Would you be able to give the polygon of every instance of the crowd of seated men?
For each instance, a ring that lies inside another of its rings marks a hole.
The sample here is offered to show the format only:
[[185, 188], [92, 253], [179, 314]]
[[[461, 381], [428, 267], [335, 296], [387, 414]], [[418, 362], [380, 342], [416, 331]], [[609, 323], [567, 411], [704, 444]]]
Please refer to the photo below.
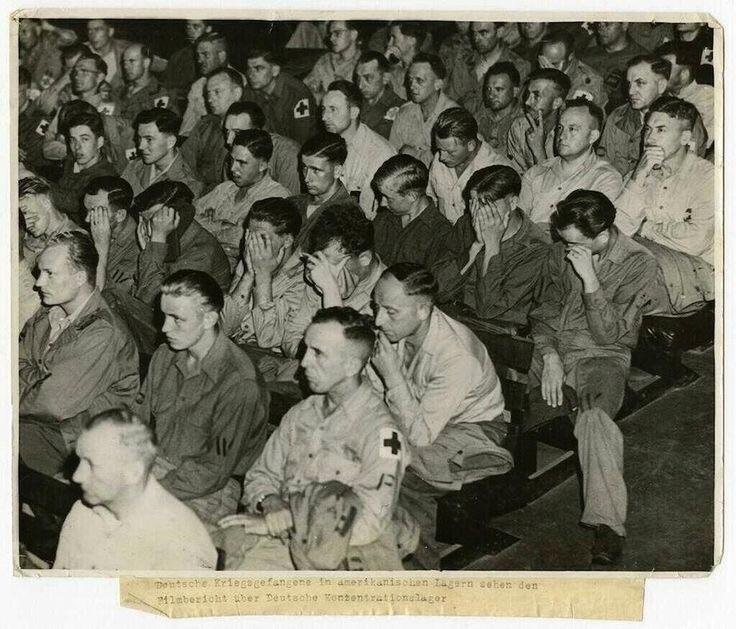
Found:
[[[450, 303], [534, 341], [528, 391], [538, 425], [570, 406], [582, 474], [583, 523], [593, 529], [591, 562], [612, 565], [623, 554], [627, 508], [623, 439], [616, 422], [644, 315], [683, 317], [715, 300], [715, 133], [711, 29], [703, 23], [301, 22], [284, 50], [267, 49], [224, 35], [214, 21], [175, 22], [187, 43], [167, 60], [144, 42], [119, 39], [110, 20], [86, 21], [86, 38], [41, 19], [21, 19], [19, 29], [19, 443], [21, 487], [44, 481], [82, 490], [62, 526], [53, 567], [67, 569], [215, 569], [218, 548], [228, 569], [401, 569], [408, 555], [429, 570], [440, 565], [434, 544], [438, 497], [514, 467], [502, 386], [488, 351], [471, 329], [444, 312]], [[285, 54], [293, 47], [324, 49], [305, 75], [290, 74]], [[20, 494], [25, 512], [42, 514], [45, 505]], [[288, 411], [275, 417], [276, 400], [287, 400]], [[135, 20], [125, 33], [135, 40]]]

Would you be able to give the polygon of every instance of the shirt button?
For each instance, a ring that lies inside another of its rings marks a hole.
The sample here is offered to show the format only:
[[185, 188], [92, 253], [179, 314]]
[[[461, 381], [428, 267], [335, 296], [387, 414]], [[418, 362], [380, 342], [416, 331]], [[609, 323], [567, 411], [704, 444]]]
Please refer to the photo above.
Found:
[[340, 475], [340, 470], [336, 470], [335, 474], [338, 475]]
[[309, 453], [308, 456], [309, 458], [313, 458], [315, 456], [311, 453]]

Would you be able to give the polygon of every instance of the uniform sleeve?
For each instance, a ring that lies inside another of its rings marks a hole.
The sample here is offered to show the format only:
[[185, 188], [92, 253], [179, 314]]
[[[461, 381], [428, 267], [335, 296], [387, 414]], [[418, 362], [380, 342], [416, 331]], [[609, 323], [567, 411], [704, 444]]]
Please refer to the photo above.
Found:
[[181, 499], [189, 499], [207, 495], [224, 487], [228, 480], [236, 471], [244, 452], [244, 446], [259, 445], [255, 443], [246, 443], [254, 432], [253, 422], [264, 421], [264, 415], [258, 407], [261, 403], [261, 392], [253, 380], [233, 379], [219, 390], [219, 394], [212, 404], [212, 421], [210, 434], [205, 436], [198, 454], [184, 459], [179, 466], [168, 473], [160, 481], [162, 486]]
[[362, 508], [354, 523], [349, 545], [364, 545], [374, 541], [390, 526], [405, 469], [409, 461], [409, 449], [405, 438], [399, 429], [388, 426], [372, 432], [369, 436], [363, 452], [360, 480], [351, 487], [360, 500]]
[[524, 156], [524, 144], [526, 141], [525, 135], [520, 125], [512, 123], [507, 138], [507, 155], [511, 160], [517, 172], [524, 174], [530, 168], [531, 164], [528, 164]]
[[522, 176], [521, 189], [518, 200], [518, 207], [528, 216], [530, 216], [532, 212], [534, 204], [533, 183], [533, 177], [534, 173], [528, 171]]
[[433, 443], [436, 438], [452, 417], [456, 415], [468, 393], [473, 371], [478, 365], [468, 365], [468, 356], [458, 353], [435, 365], [424, 392], [420, 399], [414, 396], [404, 376], [400, 385], [386, 391], [386, 402], [413, 446], [420, 447]]
[[225, 295], [223, 308], [220, 314], [220, 322], [223, 332], [229, 337], [233, 335], [239, 328], [241, 323], [244, 318], [251, 315], [250, 301], [230, 295]]
[[259, 347], [266, 348], [273, 348], [280, 347], [285, 337], [287, 322], [291, 314], [299, 308], [304, 294], [304, 283], [298, 275], [283, 294], [266, 303], [260, 304], [254, 308], [251, 313], [254, 331]]
[[645, 186], [637, 182], [632, 176], [630, 172], [626, 177], [622, 191], [615, 203], [616, 211], [615, 223], [621, 232], [629, 236], [635, 234], [639, 229], [646, 215], [647, 194]]
[[556, 331], [548, 322], [557, 319], [561, 313], [563, 295], [561, 289], [554, 280], [558, 276], [559, 270], [555, 262], [556, 251], [551, 246], [541, 268], [540, 277], [535, 290], [533, 300], [533, 306], [529, 316], [531, 330], [530, 335], [534, 343], [535, 349], [541, 356], [557, 351], [557, 344]]
[[135, 296], [142, 301], [150, 305], [152, 305], [160, 290], [162, 283], [169, 273], [169, 264], [165, 262], [168, 249], [168, 243], [148, 242], [147, 246], [140, 254], [138, 260], [138, 285]]
[[296, 195], [300, 194], [301, 186], [298, 159], [299, 148], [295, 146], [292, 151], [288, 146], [279, 146], [279, 149], [274, 151], [271, 162], [271, 177], [288, 189], [290, 195]]
[[281, 349], [286, 356], [293, 358], [297, 355], [305, 332], [310, 323], [315, 311], [313, 305], [315, 297], [311, 292], [310, 288], [305, 286], [300, 299], [300, 305], [291, 312], [285, 323], [283, 338], [281, 345]]
[[53, 366], [41, 365], [34, 378], [29, 379], [28, 363], [23, 358], [25, 353], [21, 342], [21, 385], [25, 384], [18, 409], [21, 415], [33, 415], [53, 417], [60, 421], [75, 416], [89, 409], [93, 404], [110, 386], [110, 374], [116, 365], [118, 345], [115, 341], [115, 331], [109, 323], [101, 319], [97, 319], [81, 331], [76, 339], [55, 350]]
[[650, 255], [642, 253], [629, 260], [632, 267], [611, 301], [600, 287], [595, 293], [583, 293], [586, 317], [591, 332], [596, 342], [602, 345], [609, 345], [628, 339], [630, 345], [635, 345], [643, 313], [654, 301], [653, 291], [657, 281], [657, 267], [655, 259]]
[[199, 102], [203, 97], [203, 93], [197, 94], [197, 91], [203, 91], [205, 85], [196, 80], [189, 90], [187, 101], [187, 107], [182, 118], [182, 122], [179, 133], [180, 136], [188, 136], [198, 121], [207, 111], [202, 112]]
[[619, 197], [623, 189], [622, 178], [619, 172], [611, 166], [599, 174], [591, 185], [590, 189], [602, 192], [608, 197], [610, 201], [614, 203]]
[[292, 408], [286, 414], [279, 425], [269, 438], [261, 454], [245, 475], [242, 502], [251, 512], [255, 512], [256, 504], [265, 497], [272, 494], [281, 496], [284, 477], [284, 468], [289, 447], [289, 437], [291, 430], [291, 426], [298, 416], [298, 409]]
[[74, 505], [64, 521], [60, 534], [55, 559], [53, 566], [53, 570], [68, 570], [83, 567], [78, 564], [80, 558], [84, 553], [81, 547], [84, 532], [82, 529], [82, 514], [85, 508], [78, 500]]

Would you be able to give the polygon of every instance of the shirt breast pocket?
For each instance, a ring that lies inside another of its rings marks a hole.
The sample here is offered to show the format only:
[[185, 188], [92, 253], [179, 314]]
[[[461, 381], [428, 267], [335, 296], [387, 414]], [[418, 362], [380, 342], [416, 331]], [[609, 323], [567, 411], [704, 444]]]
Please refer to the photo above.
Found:
[[334, 452], [327, 452], [319, 456], [321, 460], [319, 463], [318, 480], [321, 484], [331, 480], [336, 480], [346, 485], [351, 486], [358, 480], [361, 467], [360, 461], [355, 460], [351, 460], [345, 456]]

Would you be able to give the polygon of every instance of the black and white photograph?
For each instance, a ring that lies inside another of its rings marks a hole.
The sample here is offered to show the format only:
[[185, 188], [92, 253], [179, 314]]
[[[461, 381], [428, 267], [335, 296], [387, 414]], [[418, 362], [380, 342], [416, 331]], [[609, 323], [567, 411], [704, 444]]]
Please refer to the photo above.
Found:
[[92, 10], [70, 18], [40, 11], [11, 20], [11, 50], [11, 210], [14, 373], [14, 568], [22, 575], [116, 574], [173, 571], [507, 571], [708, 574], [721, 554], [719, 403], [723, 274], [723, 30], [716, 21], [569, 19], [553, 21], [460, 21], [430, 19], [347, 19], [338, 12], [324, 20], [101, 17]]

